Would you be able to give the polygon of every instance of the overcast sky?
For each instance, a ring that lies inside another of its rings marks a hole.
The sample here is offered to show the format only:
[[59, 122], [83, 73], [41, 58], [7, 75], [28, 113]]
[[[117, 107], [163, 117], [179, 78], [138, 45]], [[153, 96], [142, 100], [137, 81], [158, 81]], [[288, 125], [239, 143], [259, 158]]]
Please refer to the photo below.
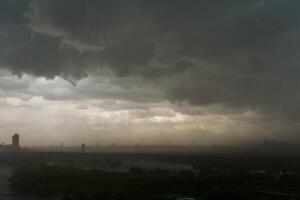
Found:
[[290, 0], [190, 0], [186, 1], [180, 0], [50, 0], [0, 0], [0, 142], [10, 143], [10, 136], [16, 132], [21, 133], [21, 145], [57, 145], [63, 141], [65, 145], [77, 145], [81, 143], [105, 145], [113, 143], [127, 145], [137, 144], [178, 145], [247, 144], [260, 141], [265, 138], [295, 142], [300, 142], [300, 11], [300, 1]]

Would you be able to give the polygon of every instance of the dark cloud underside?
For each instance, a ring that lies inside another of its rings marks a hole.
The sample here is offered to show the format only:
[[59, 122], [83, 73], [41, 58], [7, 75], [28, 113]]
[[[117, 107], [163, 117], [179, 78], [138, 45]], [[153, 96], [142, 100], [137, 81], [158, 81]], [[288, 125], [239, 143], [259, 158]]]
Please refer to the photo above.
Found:
[[22, 1], [1, 1], [0, 16], [0, 65], [18, 74], [26, 73], [51, 78], [57, 75], [67, 78], [78, 79], [93, 73], [101, 67], [109, 67], [117, 76], [140, 76], [149, 81], [157, 80], [165, 90], [166, 98], [176, 101], [186, 101], [198, 105], [222, 104], [234, 108], [247, 108], [259, 110], [266, 114], [295, 120], [299, 120], [300, 83], [299, 79], [300, 25], [300, 1], [265, 0], [231, 1], [197, 0], [192, 1], [172, 0], [157, 1], [135, 0], [126, 1], [116, 0], [103, 1], [97, 0], [38, 0], [30, 2]]

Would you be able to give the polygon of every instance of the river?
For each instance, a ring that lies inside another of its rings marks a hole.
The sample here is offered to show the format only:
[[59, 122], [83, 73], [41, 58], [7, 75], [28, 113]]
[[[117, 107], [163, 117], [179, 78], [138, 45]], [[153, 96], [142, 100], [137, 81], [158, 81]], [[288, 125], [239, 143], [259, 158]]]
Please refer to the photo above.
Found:
[[8, 179], [8, 177], [12, 174], [13, 168], [8, 166], [0, 166], [0, 199], [3, 200], [15, 200], [16, 198], [10, 191]]
[[0, 165], [0, 200], [40, 200], [42, 199], [26, 196], [27, 197], [21, 196], [17, 196], [13, 194], [10, 190], [8, 178], [11, 176], [14, 169], [13, 167], [8, 166], [4, 166]]

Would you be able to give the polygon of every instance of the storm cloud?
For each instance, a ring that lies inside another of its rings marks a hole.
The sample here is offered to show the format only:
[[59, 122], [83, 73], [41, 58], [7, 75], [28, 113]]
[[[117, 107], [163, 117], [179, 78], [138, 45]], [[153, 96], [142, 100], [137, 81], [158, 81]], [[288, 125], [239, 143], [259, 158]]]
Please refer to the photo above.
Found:
[[[194, 108], [181, 109], [174, 104], [174, 108], [183, 113], [203, 113], [196, 110], [200, 107], [221, 106], [218, 113], [243, 113], [249, 111], [256, 112], [270, 120], [278, 120], [286, 126], [296, 127], [300, 119], [300, 107], [298, 103], [300, 99], [300, 65], [300, 37], [300, 1], [266, 0], [237, 1], [199, 0], [186, 1], [176, 0], [153, 1], [143, 0], [122, 1], [118, 0], [54, 0], [0, 1], [0, 66], [21, 77], [23, 74], [50, 79], [61, 77], [71, 82], [75, 87], [68, 92], [57, 95], [42, 93], [46, 99], [97, 99], [101, 98], [131, 101], [136, 104], [162, 101], [167, 100], [173, 103], [187, 103]], [[10, 88], [10, 84], [4, 83], [3, 87]], [[103, 70], [109, 72], [103, 76]]]

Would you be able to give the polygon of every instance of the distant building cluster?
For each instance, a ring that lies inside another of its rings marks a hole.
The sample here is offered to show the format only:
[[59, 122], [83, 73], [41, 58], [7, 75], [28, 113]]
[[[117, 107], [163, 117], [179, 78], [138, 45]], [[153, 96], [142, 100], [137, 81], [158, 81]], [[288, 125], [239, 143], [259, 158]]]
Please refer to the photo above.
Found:
[[3, 145], [5, 144], [0, 145], [0, 150], [3, 151], [19, 151], [20, 149], [20, 141], [19, 143], [20, 138], [19, 134], [14, 134], [12, 137], [12, 143], [8, 145]]

